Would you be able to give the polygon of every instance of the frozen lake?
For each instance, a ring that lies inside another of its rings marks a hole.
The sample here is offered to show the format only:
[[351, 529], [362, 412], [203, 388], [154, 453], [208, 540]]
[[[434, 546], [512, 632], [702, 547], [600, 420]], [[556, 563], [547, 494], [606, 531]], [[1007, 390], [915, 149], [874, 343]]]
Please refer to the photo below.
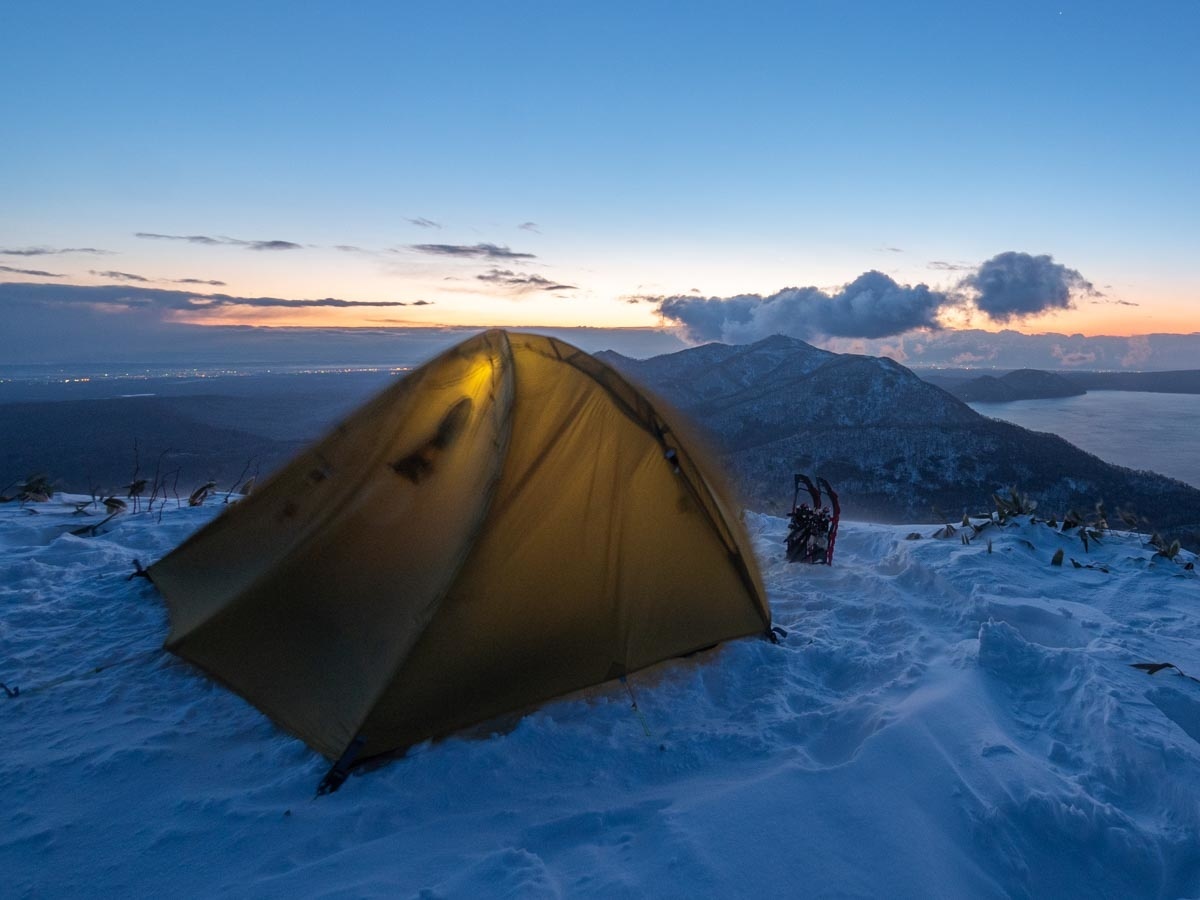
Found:
[[1105, 391], [1091, 391], [1083, 396], [1004, 403], [974, 403], [969, 405], [983, 415], [1011, 422], [1032, 430], [1054, 433], [1109, 462], [1132, 468], [1155, 471], [1200, 487], [1200, 395]]

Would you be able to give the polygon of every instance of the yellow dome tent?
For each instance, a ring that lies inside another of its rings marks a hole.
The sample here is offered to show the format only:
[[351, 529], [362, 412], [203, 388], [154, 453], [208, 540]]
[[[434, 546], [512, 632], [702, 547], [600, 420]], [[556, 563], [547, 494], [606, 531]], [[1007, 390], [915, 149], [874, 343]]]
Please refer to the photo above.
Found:
[[594, 357], [553, 338], [491, 330], [452, 348], [385, 390], [274, 475], [259, 491], [233, 506], [147, 571], [171, 610], [166, 648], [199, 666], [329, 758], [369, 757], [394, 750], [732, 638], [771, 631], [770, 614], [746, 534], [694, 448], [688, 448], [642, 392]]

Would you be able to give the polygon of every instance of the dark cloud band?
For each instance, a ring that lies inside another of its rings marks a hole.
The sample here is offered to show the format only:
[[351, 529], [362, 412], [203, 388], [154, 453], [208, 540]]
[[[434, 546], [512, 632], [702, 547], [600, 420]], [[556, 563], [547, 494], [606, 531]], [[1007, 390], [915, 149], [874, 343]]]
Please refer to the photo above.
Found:
[[132, 273], [110, 270], [105, 271], [89, 270], [92, 275], [113, 280], [135, 283], [144, 283], [163, 282], [175, 284], [187, 284], [218, 287], [227, 285], [224, 281], [209, 279], [202, 279], [193, 277], [174, 279], [149, 278]]
[[0, 272], [30, 276], [56, 278], [64, 277], [63, 273], [53, 273], [41, 270], [17, 268], [0, 265]]
[[128, 282], [146, 283], [152, 280], [136, 274], [110, 270], [106, 271], [89, 270], [91, 275], [104, 278]]
[[10, 248], [0, 249], [0, 255], [29, 257], [36, 256], [70, 254], [82, 254], [109, 255], [111, 251], [90, 247], [74, 248], [29, 247], [31, 248]]
[[146, 232], [136, 232], [134, 236], [141, 239], [158, 240], [181, 241], [199, 245], [213, 246], [220, 245], [237, 246], [256, 251], [268, 251], [301, 249], [302, 245], [290, 241], [274, 239], [270, 240], [246, 240], [222, 236], [216, 237], [205, 235], [174, 235]]
[[466, 258], [499, 259], [531, 259], [536, 258], [534, 254], [514, 251], [505, 246], [488, 243], [479, 243], [472, 245], [437, 244], [424, 244], [410, 245], [411, 250], [421, 253], [433, 255]]
[[209, 294], [121, 285], [89, 286], [76, 285], [0, 284], [0, 298], [23, 306], [44, 309], [70, 307], [116, 309], [156, 310], [163, 314], [182, 311], [203, 311], [229, 307], [306, 309], [311, 308], [375, 308], [431, 305], [430, 301], [358, 301], [335, 298], [305, 299], [290, 299], [267, 297], [241, 297], [222, 294]]
[[170, 235], [158, 233], [140, 232], [136, 232], [134, 236], [140, 239], [182, 241], [203, 245], [218, 245], [225, 242], [212, 237], [201, 235]]
[[556, 282], [536, 274], [519, 273], [506, 269], [493, 268], [486, 273], [475, 276], [478, 280], [496, 284], [513, 290], [518, 293], [537, 290], [542, 291], [562, 291], [577, 290], [576, 286]]

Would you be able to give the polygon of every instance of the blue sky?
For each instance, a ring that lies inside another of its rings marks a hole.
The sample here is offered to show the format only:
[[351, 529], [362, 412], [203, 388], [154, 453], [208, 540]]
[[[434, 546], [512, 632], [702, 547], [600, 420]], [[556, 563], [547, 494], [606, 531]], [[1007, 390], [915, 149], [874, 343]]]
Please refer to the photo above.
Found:
[[[961, 270], [1008, 251], [1050, 256], [1095, 286], [1095, 296], [1005, 325], [1118, 334], [1200, 330], [1192, 263], [1199, 237], [1200, 3], [994, 3], [579, 4], [207, 3], [198, 6], [160, 3], [10, 5], [1, 34], [0, 249], [101, 248], [108, 254], [0, 255], [0, 280], [106, 286], [132, 274], [164, 288], [182, 279], [222, 281], [226, 295], [427, 303], [392, 312], [395, 321], [462, 324], [653, 325], [659, 308], [634, 296], [770, 294], [790, 285], [834, 290], [875, 268], [903, 283], [954, 291]], [[379, 310], [223, 307], [219, 321], [337, 324], [380, 323]], [[428, 245], [507, 248], [518, 257], [413, 250]], [[995, 326], [967, 308], [945, 311], [945, 323]], [[259, 251], [225, 240], [295, 242], [291, 251]], [[218, 238], [213, 244], [134, 237], [137, 233]]]

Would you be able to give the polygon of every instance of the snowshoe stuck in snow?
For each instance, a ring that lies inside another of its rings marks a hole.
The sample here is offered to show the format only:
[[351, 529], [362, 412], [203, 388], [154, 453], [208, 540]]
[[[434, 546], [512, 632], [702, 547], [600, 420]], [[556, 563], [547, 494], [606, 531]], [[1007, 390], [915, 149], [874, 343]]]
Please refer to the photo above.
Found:
[[[798, 473], [794, 477], [794, 495], [786, 544], [788, 561], [831, 565], [840, 514], [840, 505], [837, 494], [826, 479], [818, 478], [816, 483], [806, 475]], [[800, 489], [803, 484], [812, 500], [811, 504], [799, 502]], [[821, 495], [822, 488], [829, 499], [829, 506], [822, 506]]]

